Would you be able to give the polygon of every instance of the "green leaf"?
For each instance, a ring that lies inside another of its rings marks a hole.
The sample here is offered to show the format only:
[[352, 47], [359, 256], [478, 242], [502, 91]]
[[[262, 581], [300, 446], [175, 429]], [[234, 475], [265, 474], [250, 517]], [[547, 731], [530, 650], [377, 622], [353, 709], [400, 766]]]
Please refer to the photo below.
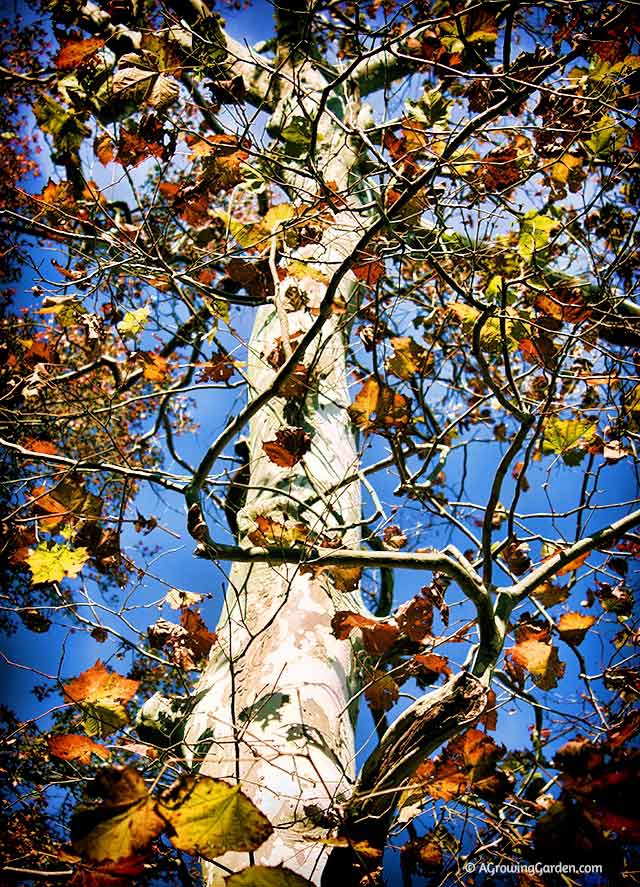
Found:
[[62, 154], [76, 154], [84, 138], [90, 135], [90, 130], [78, 115], [67, 110], [64, 106], [47, 96], [43, 96], [33, 105], [33, 113], [41, 129], [52, 136], [56, 151]]
[[27, 558], [26, 560], [32, 572], [32, 584], [61, 581], [67, 576], [73, 578], [79, 574], [89, 557], [87, 549], [83, 547], [73, 549], [64, 544], [52, 543], [54, 544], [41, 543]]
[[135, 337], [143, 330], [149, 318], [150, 309], [148, 305], [141, 308], [132, 310], [127, 312], [122, 320], [118, 323], [117, 327], [120, 333], [124, 336], [128, 336]]
[[525, 214], [521, 228], [517, 250], [520, 256], [526, 261], [531, 261], [535, 252], [543, 249], [549, 242], [551, 232], [558, 227], [559, 223], [547, 216], [538, 214], [534, 209]]
[[199, 777], [183, 776], [163, 795], [161, 804], [162, 814], [170, 824], [172, 829], [171, 839], [176, 847], [190, 853], [196, 853], [207, 858], [214, 858], [228, 851], [253, 851], [273, 833], [273, 828], [268, 820], [238, 786], [233, 786], [223, 781], [204, 776]]
[[448, 121], [452, 101], [444, 98], [441, 92], [436, 88], [426, 91], [417, 101], [407, 100], [406, 103], [407, 113], [413, 118], [421, 123], [431, 127], [439, 124], [442, 125]]
[[88, 736], [96, 736], [105, 737], [115, 732], [128, 723], [129, 719], [124, 705], [117, 703], [112, 704], [90, 704], [82, 705], [83, 716], [82, 723], [83, 728]]
[[280, 866], [274, 867], [255, 865], [244, 869], [228, 877], [225, 881], [226, 887], [312, 887], [312, 883], [289, 869]]
[[626, 134], [625, 130], [618, 126], [613, 118], [607, 115], [603, 115], [597, 122], [591, 132], [591, 137], [583, 143], [596, 157], [606, 157], [612, 152], [621, 148], [624, 144], [626, 140]]
[[597, 422], [587, 419], [561, 419], [557, 417], [550, 417], [545, 426], [542, 447], [544, 453], [560, 454], [567, 465], [577, 465], [582, 460], [587, 446], [597, 433]]

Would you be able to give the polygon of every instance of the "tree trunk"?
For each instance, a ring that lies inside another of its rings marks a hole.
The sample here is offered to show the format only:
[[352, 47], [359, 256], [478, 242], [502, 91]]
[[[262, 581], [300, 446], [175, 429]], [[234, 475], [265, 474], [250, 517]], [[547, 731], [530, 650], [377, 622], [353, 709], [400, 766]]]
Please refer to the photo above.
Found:
[[[198, 689], [207, 691], [194, 710], [187, 729], [186, 744], [195, 761], [203, 757], [200, 772], [239, 783], [275, 826], [276, 832], [255, 854], [255, 863], [274, 865], [282, 863], [319, 885], [328, 850], [303, 838], [326, 833], [322, 813], [349, 796], [355, 780], [354, 707], [350, 703], [358, 685], [350, 643], [334, 638], [330, 622], [336, 610], [362, 608], [359, 592], [340, 592], [327, 572], [315, 575], [302, 565], [236, 564], [232, 568], [218, 629], [218, 641]], [[293, 468], [281, 468], [269, 460], [262, 447], [290, 420], [283, 397], [274, 397], [251, 419], [249, 443], [251, 473], [246, 504], [238, 516], [240, 546], [251, 546], [248, 536], [258, 516], [280, 522], [302, 522], [313, 532], [338, 536], [345, 547], [357, 547], [360, 537], [361, 506], [359, 483], [343, 483], [358, 470], [358, 459], [347, 408], [349, 404], [345, 364], [344, 315], [331, 314], [303, 358], [311, 383], [297, 421], [311, 436], [311, 449]], [[361, 223], [356, 212], [343, 208], [325, 230], [321, 241], [287, 251], [284, 243], [280, 270], [296, 260], [295, 277], [275, 278], [275, 303], [258, 309], [249, 349], [247, 376], [251, 397], [267, 389], [276, 374], [268, 359], [279, 346], [287, 356], [297, 337], [311, 327], [333, 271], [353, 252]], [[318, 128], [318, 168], [326, 181], [335, 181], [341, 192], [347, 184], [356, 155], [332, 114], [322, 113]], [[271, 120], [281, 132], [293, 118], [316, 110], [325, 81], [307, 62], [304, 70], [290, 71], [298, 89], [282, 96]], [[287, 172], [290, 193], [316, 194], [319, 186], [301, 169]], [[250, 864], [247, 854], [228, 853], [219, 861], [235, 870]], [[223, 871], [214, 864], [204, 863], [206, 887], [222, 883]], [[338, 287], [338, 296], [348, 303], [356, 280], [348, 274]], [[291, 310], [291, 292], [294, 286], [302, 308]], [[308, 266], [309, 275], [300, 272], [301, 262]], [[274, 271], [275, 246], [272, 242], [271, 260]]]

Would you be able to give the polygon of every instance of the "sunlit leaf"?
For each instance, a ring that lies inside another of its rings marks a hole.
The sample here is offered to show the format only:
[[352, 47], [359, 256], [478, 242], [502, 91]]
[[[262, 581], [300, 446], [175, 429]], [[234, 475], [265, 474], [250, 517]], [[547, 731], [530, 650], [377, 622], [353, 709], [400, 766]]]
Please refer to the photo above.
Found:
[[89, 556], [88, 550], [82, 546], [74, 549], [65, 544], [53, 543], [41, 543], [26, 560], [32, 572], [32, 584], [62, 581], [65, 577], [74, 578], [80, 573]]
[[47, 739], [50, 754], [64, 760], [76, 760], [84, 764], [90, 764], [93, 753], [104, 760], [110, 759], [111, 754], [110, 750], [86, 736], [70, 734], [50, 736]]
[[145, 306], [138, 309], [127, 311], [122, 321], [118, 323], [117, 327], [120, 333], [124, 336], [129, 336], [134, 337], [140, 334], [149, 320], [150, 310], [149, 306]]
[[563, 613], [558, 622], [558, 630], [561, 638], [568, 643], [576, 646], [582, 643], [589, 629], [596, 621], [595, 617], [577, 612]]
[[170, 826], [170, 837], [175, 846], [184, 851], [214, 858], [228, 851], [251, 851], [256, 849], [273, 833], [273, 828], [267, 819], [237, 785], [232, 786], [225, 782], [205, 776], [195, 777], [183, 776], [162, 796], [161, 809]]
[[312, 883], [289, 869], [282, 866], [271, 867], [259, 865], [249, 867], [229, 876], [225, 880], [226, 887], [313, 887]]

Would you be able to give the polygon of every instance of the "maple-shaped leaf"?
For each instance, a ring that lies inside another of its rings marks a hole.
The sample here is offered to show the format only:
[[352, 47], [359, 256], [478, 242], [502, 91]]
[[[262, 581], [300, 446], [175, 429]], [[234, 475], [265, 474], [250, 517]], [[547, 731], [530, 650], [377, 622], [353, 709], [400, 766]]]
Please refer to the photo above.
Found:
[[198, 156], [204, 157], [204, 170], [201, 182], [210, 192], [215, 193], [221, 190], [228, 190], [239, 184], [244, 178], [243, 164], [248, 160], [250, 143], [246, 140], [240, 141], [236, 136], [228, 134], [213, 135], [198, 142]]
[[39, 313], [44, 314], [54, 314], [61, 327], [65, 329], [72, 326], [77, 326], [81, 324], [83, 319], [87, 312], [82, 303], [76, 296], [70, 295], [64, 296], [48, 296], [43, 299]]
[[577, 646], [581, 644], [589, 629], [595, 622], [596, 617], [577, 612], [570, 612], [562, 614], [558, 622], [558, 631], [561, 638], [569, 644]]
[[394, 550], [400, 550], [407, 544], [407, 537], [398, 525], [390, 525], [385, 527], [383, 533], [383, 541], [386, 546]]
[[313, 887], [312, 882], [283, 866], [277, 866], [273, 867], [261, 865], [253, 865], [229, 876], [225, 880], [225, 887]]
[[[589, 556], [589, 551], [579, 555], [568, 562], [558, 569], [557, 574], [559, 576], [565, 575], [573, 572], [579, 569], [587, 560]], [[542, 545], [541, 550], [542, 560], [547, 561], [565, 551], [563, 546], [547, 542]]]
[[86, 548], [82, 547], [74, 549], [65, 544], [43, 542], [25, 559], [32, 572], [32, 584], [47, 582], [61, 582], [65, 577], [74, 578], [78, 575], [89, 558], [89, 554]]
[[63, 687], [63, 694], [66, 702], [80, 704], [83, 712], [83, 726], [88, 735], [97, 735], [106, 736], [123, 726], [128, 720], [125, 704], [132, 698], [139, 686], [139, 681], [128, 679], [114, 672], [107, 671], [102, 662], [98, 659], [95, 664]]
[[85, 488], [81, 478], [76, 475], [71, 475], [48, 491], [43, 487], [36, 487], [31, 492], [34, 512], [38, 515], [43, 515], [39, 522], [44, 529], [55, 530], [62, 522], [95, 521], [99, 519], [102, 509], [102, 499]]
[[559, 287], [554, 290], [536, 294], [534, 301], [535, 308], [540, 312], [557, 320], [574, 324], [580, 323], [588, 318], [591, 314], [591, 310], [585, 304], [584, 298], [578, 289], [572, 289]]
[[440, 869], [444, 860], [442, 847], [435, 834], [431, 832], [424, 836], [407, 842], [400, 850], [403, 863], [403, 870], [407, 870], [413, 873], [417, 871], [428, 876], [433, 874], [434, 870]]
[[308, 570], [316, 576], [323, 574], [328, 575], [337, 589], [343, 592], [348, 593], [355, 591], [359, 586], [362, 574], [362, 568], [357, 566], [343, 566], [333, 565], [324, 567], [313, 565], [305, 565], [300, 571], [305, 572]]
[[416, 775], [431, 796], [445, 800], [451, 800], [470, 789], [485, 798], [502, 800], [510, 788], [510, 781], [506, 774], [496, 770], [497, 761], [505, 754], [504, 746], [498, 746], [491, 737], [476, 728], [472, 728], [450, 741], [439, 756], [434, 760], [428, 760], [418, 768]]
[[105, 760], [110, 758], [112, 752], [104, 746], [83, 735], [65, 734], [64, 735], [48, 736], [47, 741], [50, 754], [63, 760], [76, 760], [83, 764], [90, 764], [92, 753]]
[[54, 63], [58, 71], [70, 71], [79, 67], [105, 45], [104, 40], [97, 38], [91, 38], [82, 40], [73, 39], [65, 41], [61, 49], [55, 58]]
[[122, 127], [120, 134], [117, 151], [114, 158], [115, 162], [126, 167], [135, 167], [151, 157], [165, 158], [165, 148], [162, 142], [147, 138], [141, 134]]
[[410, 420], [410, 402], [404, 395], [397, 393], [390, 387], [379, 383], [373, 379], [368, 379], [358, 393], [353, 403], [349, 406], [348, 411], [355, 425], [363, 431], [384, 431], [404, 430], [408, 427]]
[[211, 649], [217, 638], [216, 633], [208, 630], [199, 611], [190, 609], [184, 609], [181, 614], [180, 619], [180, 625], [187, 631], [189, 638], [189, 645], [197, 662], [207, 656]]
[[354, 630], [359, 629], [362, 634], [362, 642], [365, 649], [370, 655], [381, 655], [390, 649], [400, 635], [400, 630], [394, 622], [384, 621], [378, 621], [374, 619], [352, 611], [339, 611], [333, 616], [331, 624], [334, 635], [340, 640], [346, 640]]
[[247, 852], [257, 849], [273, 832], [273, 828], [266, 817], [241, 790], [239, 785], [231, 785], [221, 780], [205, 776], [194, 777], [184, 775], [163, 794], [161, 800], [161, 812], [170, 826], [169, 833], [172, 843], [181, 850], [212, 859], [228, 851]]
[[396, 613], [396, 619], [401, 632], [412, 641], [419, 643], [427, 641], [433, 634], [433, 620], [434, 596], [429, 587], [425, 585], [414, 598], [399, 607]]
[[140, 334], [145, 327], [149, 319], [150, 311], [150, 306], [145, 306], [138, 309], [127, 311], [122, 321], [117, 324], [117, 328], [122, 336], [127, 336], [134, 337]]
[[392, 708], [399, 697], [399, 686], [392, 676], [376, 668], [364, 692], [364, 695], [370, 705], [372, 710], [377, 713], [385, 712]]
[[257, 515], [255, 519], [256, 529], [249, 533], [249, 540], [259, 547], [289, 547], [299, 544], [313, 544], [314, 537], [309, 528], [303, 523], [290, 519], [283, 522], [264, 515]]
[[166, 822], [158, 813], [157, 803], [149, 794], [143, 778], [137, 771], [129, 767], [116, 767], [101, 770], [90, 787], [90, 794], [103, 800], [99, 805], [77, 805], [71, 820], [71, 841], [73, 848], [87, 859], [98, 862], [123, 859], [145, 849], [165, 828]]
[[559, 222], [551, 217], [540, 214], [535, 210], [531, 210], [524, 214], [517, 249], [519, 255], [527, 262], [531, 261], [535, 253], [541, 251], [548, 245], [551, 235], [559, 226]]
[[417, 373], [423, 375], [427, 370], [432, 360], [432, 356], [429, 352], [410, 337], [392, 337], [390, 341], [395, 353], [384, 361], [387, 372], [403, 380], [407, 380]]
[[588, 446], [597, 434], [597, 423], [589, 419], [574, 418], [570, 419], [562, 419], [556, 416], [551, 416], [545, 424], [542, 445], [543, 453], [547, 454], [551, 453], [561, 455], [565, 464], [573, 466], [579, 464], [587, 450]]
[[546, 608], [550, 607], [563, 602], [569, 597], [569, 589], [565, 586], [556, 585], [548, 581], [543, 583], [532, 592], [532, 596], [542, 604]]
[[236, 363], [224, 350], [220, 349], [219, 351], [212, 353], [211, 358], [205, 363], [201, 365], [201, 370], [198, 381], [202, 382], [227, 382], [235, 372]]
[[513, 540], [503, 549], [502, 554], [509, 568], [515, 576], [522, 576], [531, 567], [530, 551], [530, 547], [528, 543], [523, 541]]
[[262, 447], [270, 461], [281, 467], [292, 467], [299, 462], [310, 449], [311, 436], [302, 428], [294, 427], [284, 427], [277, 431], [275, 440], [267, 441], [263, 443]]
[[559, 660], [557, 649], [546, 641], [532, 638], [519, 641], [515, 646], [506, 652], [505, 656], [510, 658], [515, 665], [525, 669], [530, 673], [533, 681], [540, 689], [547, 690], [555, 688], [560, 678], [565, 674], [565, 664]]
[[171, 609], [177, 610], [197, 604], [201, 602], [203, 598], [202, 594], [194, 592], [185, 591], [181, 589], [173, 588], [166, 594], [163, 602], [168, 604]]

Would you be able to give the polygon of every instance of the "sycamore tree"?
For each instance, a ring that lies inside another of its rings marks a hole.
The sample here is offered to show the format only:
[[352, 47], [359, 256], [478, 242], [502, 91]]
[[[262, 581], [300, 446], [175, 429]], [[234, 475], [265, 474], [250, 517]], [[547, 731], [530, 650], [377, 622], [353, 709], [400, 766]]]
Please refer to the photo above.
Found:
[[[82, 885], [169, 884], [247, 887], [350, 885], [623, 883], [633, 878], [640, 721], [633, 589], [640, 548], [637, 482], [640, 421], [640, 305], [637, 300], [638, 42], [633, 2], [435, 0], [431, 2], [282, 0], [248, 9], [209, 6], [204, 0], [47, 0], [24, 21], [3, 22], [0, 207], [3, 223], [2, 516], [4, 664], [31, 702], [2, 709], [2, 882]], [[491, 866], [518, 866], [519, 873], [491, 875]]]

